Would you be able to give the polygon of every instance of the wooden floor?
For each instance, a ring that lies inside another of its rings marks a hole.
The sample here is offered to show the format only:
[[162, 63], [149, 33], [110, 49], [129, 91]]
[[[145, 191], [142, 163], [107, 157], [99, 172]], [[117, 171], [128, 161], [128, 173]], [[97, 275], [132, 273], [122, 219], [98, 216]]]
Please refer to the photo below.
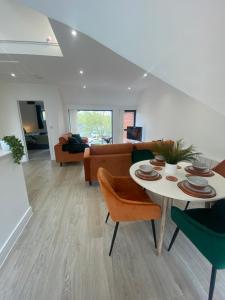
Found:
[[36, 150], [28, 150], [28, 154], [29, 160], [39, 160], [37, 161], [49, 160], [51, 159], [50, 154], [50, 150], [48, 149], [38, 149]]
[[[108, 224], [104, 223], [106, 211], [99, 189], [97, 185], [90, 187], [84, 183], [82, 165], [78, 163], [61, 167], [49, 161], [33, 161], [25, 164], [24, 168], [29, 196], [34, 214], [27, 227], [0, 271], [0, 300], [27, 300], [71, 300], [126, 300], [206, 300], [208, 291], [211, 267], [207, 261], [181, 233], [178, 237], [173, 249], [168, 253], [164, 247], [162, 257], [156, 256], [154, 248], [150, 222], [125, 223], [120, 226], [113, 251], [112, 257], [107, 256], [114, 226], [110, 219]], [[218, 271], [214, 300], [225, 300], [225, 271]], [[172, 223], [168, 221], [165, 245], [169, 243], [174, 227]]]

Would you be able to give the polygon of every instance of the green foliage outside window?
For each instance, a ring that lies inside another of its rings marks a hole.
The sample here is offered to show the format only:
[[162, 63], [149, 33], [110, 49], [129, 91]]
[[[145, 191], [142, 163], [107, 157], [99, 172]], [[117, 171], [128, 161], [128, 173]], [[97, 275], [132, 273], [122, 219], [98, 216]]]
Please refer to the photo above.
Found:
[[77, 129], [81, 136], [85, 136], [91, 139], [96, 143], [102, 143], [102, 137], [104, 136], [111, 137], [112, 135], [112, 115], [111, 111], [79, 111], [77, 114]]

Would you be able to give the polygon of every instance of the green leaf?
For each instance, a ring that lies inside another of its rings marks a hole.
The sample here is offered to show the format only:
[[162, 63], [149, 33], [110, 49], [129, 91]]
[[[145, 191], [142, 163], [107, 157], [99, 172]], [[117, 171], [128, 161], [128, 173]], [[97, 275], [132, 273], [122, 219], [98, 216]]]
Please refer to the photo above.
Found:
[[176, 164], [181, 161], [193, 161], [197, 159], [197, 156], [201, 154], [200, 152], [195, 152], [195, 147], [192, 145], [186, 148], [184, 148], [184, 144], [182, 139], [181, 139], [173, 143], [163, 142], [161, 142], [157, 143], [155, 147], [155, 152], [163, 156], [166, 162], [170, 164]]

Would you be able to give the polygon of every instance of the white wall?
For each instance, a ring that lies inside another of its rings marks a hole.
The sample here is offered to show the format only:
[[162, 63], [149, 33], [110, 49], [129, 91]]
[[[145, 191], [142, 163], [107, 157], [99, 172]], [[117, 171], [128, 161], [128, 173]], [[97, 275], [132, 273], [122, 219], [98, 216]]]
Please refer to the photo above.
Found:
[[14, 163], [10, 154], [3, 156], [0, 149], [0, 229], [0, 266], [1, 266], [11, 249], [14, 244], [28, 221], [32, 213], [28, 200], [26, 188], [22, 166]]
[[144, 139], [149, 140], [163, 138], [178, 139], [183, 138], [185, 142], [196, 145], [198, 151], [202, 152], [204, 156], [214, 160], [219, 161], [225, 158], [225, 117], [221, 114], [213, 110], [209, 107], [179, 91], [156, 78], [152, 77], [149, 81], [149, 87], [140, 97], [138, 104], [138, 110], [137, 119], [138, 125], [143, 126], [144, 132]]
[[69, 1], [68, 6], [61, 0], [40, 1], [36, 0], [17, 0], [39, 10], [51, 17], [83, 32], [127, 59], [177, 88], [208, 105], [225, 115], [225, 86], [224, 82], [225, 74], [225, 20], [224, 16], [225, 6], [225, 0], [172, 0], [168, 1], [162, 0], [140, 0], [136, 1], [124, 0], [104, 1], [106, 0], [91, 1], [85, 0]]
[[59, 136], [65, 132], [65, 125], [63, 111], [63, 105], [57, 87], [52, 85], [24, 84], [9, 83], [1, 82], [0, 85], [0, 119], [1, 135], [15, 135], [23, 141], [23, 136], [21, 123], [18, 106], [18, 100], [32, 101], [43, 101], [45, 106], [46, 112], [46, 119], [50, 146], [51, 158], [54, 159], [54, 146], [58, 141]]
[[[91, 88], [84, 89], [74, 88], [70, 86], [60, 86], [60, 94], [63, 100], [64, 104], [65, 116], [65, 120], [68, 120], [68, 110], [77, 110], [88, 109], [92, 110], [96, 109], [103, 110], [113, 110], [113, 143], [119, 143], [123, 141], [123, 111], [127, 109], [137, 109], [137, 100], [136, 95], [126, 90], [122, 92], [120, 91], [115, 91], [103, 88], [98, 90]], [[69, 125], [67, 122], [67, 129], [70, 130]]]

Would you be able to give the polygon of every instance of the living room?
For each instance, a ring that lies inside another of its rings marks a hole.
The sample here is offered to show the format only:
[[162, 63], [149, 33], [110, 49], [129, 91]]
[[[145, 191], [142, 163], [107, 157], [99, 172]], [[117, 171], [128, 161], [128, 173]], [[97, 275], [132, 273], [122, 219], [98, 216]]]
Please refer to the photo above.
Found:
[[[181, 233], [178, 237], [170, 253], [164, 249], [160, 257], [155, 255], [153, 238], [145, 222], [125, 222], [118, 231], [111, 258], [107, 255], [114, 228], [111, 218], [104, 224], [107, 212], [103, 196], [95, 177], [90, 187], [85, 180], [83, 157], [79, 162], [63, 163], [62, 168], [55, 160], [55, 145], [59, 143], [59, 138], [69, 132], [83, 136], [76, 115], [86, 111], [107, 111], [111, 117], [112, 131], [96, 136], [96, 129], [89, 137], [89, 145], [108, 143], [102, 138], [112, 138], [109, 143], [124, 144], [124, 112], [135, 111], [135, 121], [132, 125], [142, 127], [142, 142], [184, 139], [185, 146], [194, 145], [201, 157], [211, 168], [224, 159], [225, 146], [221, 132], [225, 125], [224, 84], [224, 52], [222, 3], [187, 3], [175, 1], [173, 5], [160, 1], [156, 4], [144, 1], [130, 5], [126, 0], [116, 3], [107, 3], [72, 2], [67, 6], [59, 1], [6, 1], [1, 0], [0, 24], [4, 31], [0, 36], [1, 47], [0, 62], [0, 137], [15, 135], [25, 146], [25, 137], [19, 111], [19, 101], [44, 102], [46, 123], [49, 142], [50, 160], [27, 161], [27, 149], [17, 172], [14, 165], [7, 169], [4, 159], [10, 157], [1, 155], [1, 173], [6, 177], [1, 186], [3, 192], [1, 218], [5, 223], [0, 226], [6, 230], [0, 239], [0, 288], [0, 298], [7, 299], [125, 299], [207, 299], [210, 277], [210, 266], [205, 259]], [[224, 271], [220, 270], [217, 276], [214, 299], [224, 299]], [[12, 184], [21, 184], [17, 199], [14, 203], [15, 194], [11, 195], [12, 203], [7, 208], [3, 198], [6, 198]], [[174, 224], [168, 216], [164, 245], [168, 245], [175, 229]], [[160, 221], [156, 221], [156, 238], [160, 236]], [[7, 221], [3, 212], [9, 210], [9, 217]], [[25, 198], [21, 207], [16, 201]], [[156, 202], [163, 206], [156, 196]], [[120, 169], [114, 162], [115, 169]], [[31, 19], [34, 25], [29, 26]], [[5, 173], [10, 169], [12, 174]]]

